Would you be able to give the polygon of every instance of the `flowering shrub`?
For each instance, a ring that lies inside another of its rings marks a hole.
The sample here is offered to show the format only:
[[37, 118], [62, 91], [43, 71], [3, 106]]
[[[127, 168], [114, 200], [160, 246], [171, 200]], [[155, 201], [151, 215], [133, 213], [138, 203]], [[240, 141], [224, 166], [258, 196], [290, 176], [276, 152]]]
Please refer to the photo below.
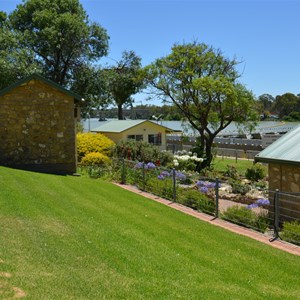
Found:
[[179, 181], [183, 181], [187, 179], [185, 178], [187, 178], [185, 174], [181, 172], [175, 171], [175, 178], [179, 180]]
[[173, 160], [173, 164], [176, 169], [181, 170], [191, 171], [195, 171], [197, 164], [197, 163], [201, 163], [203, 160], [203, 158], [199, 158], [196, 153], [188, 152], [188, 153], [185, 151], [181, 151], [174, 155]]
[[160, 180], [163, 180], [167, 177], [171, 177], [172, 175], [167, 171], [163, 171], [156, 177]]
[[87, 154], [82, 158], [81, 163], [83, 165], [93, 166], [98, 165], [103, 165], [109, 162], [110, 161], [109, 157], [101, 153], [96, 152], [92, 152]]
[[137, 169], [142, 169], [143, 167], [147, 170], [148, 169], [155, 169], [156, 167], [156, 166], [153, 162], [149, 162], [146, 164], [143, 163], [143, 162], [139, 162], [135, 164], [134, 168]]
[[[178, 181], [182, 181], [186, 180], [187, 176], [183, 173], [175, 170], [175, 179], [180, 180]], [[158, 179], [163, 180], [167, 177], [172, 177], [172, 173], [170, 173], [167, 171], [162, 171], [157, 177]]]
[[87, 133], [78, 133], [77, 136], [77, 147], [78, 161], [80, 162], [83, 157], [90, 153], [96, 153], [94, 152], [100, 153], [106, 156], [110, 156], [111, 154], [112, 149], [114, 145], [114, 142], [105, 136], [101, 134]]
[[251, 209], [264, 206], [268, 206], [270, 205], [270, 201], [267, 199], [262, 198], [255, 201], [255, 202], [247, 206], [248, 209]]
[[144, 164], [143, 162], [139, 162], [135, 164], [134, 168], [137, 169], [142, 169]]
[[[209, 192], [213, 191], [216, 187], [216, 183], [214, 182], [209, 182], [200, 180], [196, 182], [196, 186], [198, 187], [199, 191], [205, 194], [207, 194]], [[222, 184], [218, 183], [219, 187], [221, 187], [221, 185]]]

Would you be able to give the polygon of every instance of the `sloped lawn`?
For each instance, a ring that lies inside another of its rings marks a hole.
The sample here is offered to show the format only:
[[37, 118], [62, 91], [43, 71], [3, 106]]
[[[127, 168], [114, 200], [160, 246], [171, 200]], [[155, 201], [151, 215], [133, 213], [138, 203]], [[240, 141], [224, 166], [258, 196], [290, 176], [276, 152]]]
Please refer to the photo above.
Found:
[[226, 231], [117, 187], [107, 182], [80, 177], [58, 176], [21, 171], [0, 167], [0, 299], [22, 298], [26, 295], [26, 299], [277, 299], [300, 299], [300, 258], [244, 237]]

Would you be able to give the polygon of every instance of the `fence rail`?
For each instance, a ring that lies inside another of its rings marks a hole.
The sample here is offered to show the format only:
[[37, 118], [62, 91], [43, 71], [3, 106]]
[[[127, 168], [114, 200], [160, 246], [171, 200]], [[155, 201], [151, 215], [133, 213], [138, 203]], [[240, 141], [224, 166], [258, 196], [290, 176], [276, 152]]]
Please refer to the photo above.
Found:
[[139, 189], [187, 206], [217, 218], [221, 218], [239, 225], [253, 229], [269, 235], [271, 239], [275, 239], [280, 238], [295, 244], [300, 245], [300, 193], [285, 193], [278, 190], [274, 191], [270, 190], [266, 191], [266, 196], [251, 203], [243, 203], [225, 200], [220, 197], [220, 190], [224, 184], [219, 178], [205, 178], [193, 173], [185, 173], [174, 169], [155, 166], [153, 163], [146, 163], [133, 161], [122, 159], [114, 159], [111, 165], [107, 166], [79, 166], [79, 172], [96, 178], [101, 177], [116, 181], [123, 184], [134, 185]]

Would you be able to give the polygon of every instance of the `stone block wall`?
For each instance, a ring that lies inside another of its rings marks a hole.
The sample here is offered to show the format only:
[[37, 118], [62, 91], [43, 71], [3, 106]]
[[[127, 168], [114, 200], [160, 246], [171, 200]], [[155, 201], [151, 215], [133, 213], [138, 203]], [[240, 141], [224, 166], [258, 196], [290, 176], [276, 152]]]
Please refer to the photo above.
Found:
[[0, 165], [12, 166], [37, 171], [53, 173], [72, 173], [76, 172], [76, 141], [74, 111], [74, 100], [71, 96], [40, 80], [33, 79], [16, 87], [0, 97]]
[[[279, 208], [280, 220], [281, 222], [287, 220], [289, 221], [298, 220], [300, 221], [300, 166], [285, 164], [269, 164], [269, 189], [273, 191], [277, 189], [279, 190]], [[272, 205], [274, 202], [273, 196], [270, 200]]]

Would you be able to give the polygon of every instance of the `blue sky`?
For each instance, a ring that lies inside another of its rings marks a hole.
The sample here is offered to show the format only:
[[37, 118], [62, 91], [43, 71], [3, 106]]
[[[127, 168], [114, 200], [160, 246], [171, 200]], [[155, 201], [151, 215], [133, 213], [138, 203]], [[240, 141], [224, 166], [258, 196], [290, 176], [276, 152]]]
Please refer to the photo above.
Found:
[[[229, 59], [234, 57], [243, 62], [239, 65], [239, 69], [242, 74], [240, 81], [257, 96], [267, 92], [274, 96], [289, 92], [296, 94], [300, 93], [300, 28], [299, 23], [300, 1], [278, 0], [248, 0], [223, 1], [179, 0], [80, 0], [91, 20], [99, 23], [107, 30], [110, 37], [110, 49], [109, 58], [100, 60], [100, 64], [113, 63], [113, 59], [119, 60], [123, 50], [134, 50], [142, 59], [143, 65], [147, 65], [158, 58], [169, 54], [173, 44], [194, 41], [203, 42], [221, 50]], [[0, 0], [0, 9], [8, 12], [12, 11], [22, 0]], [[148, 103], [143, 101], [146, 96], [140, 95], [135, 99]]]

